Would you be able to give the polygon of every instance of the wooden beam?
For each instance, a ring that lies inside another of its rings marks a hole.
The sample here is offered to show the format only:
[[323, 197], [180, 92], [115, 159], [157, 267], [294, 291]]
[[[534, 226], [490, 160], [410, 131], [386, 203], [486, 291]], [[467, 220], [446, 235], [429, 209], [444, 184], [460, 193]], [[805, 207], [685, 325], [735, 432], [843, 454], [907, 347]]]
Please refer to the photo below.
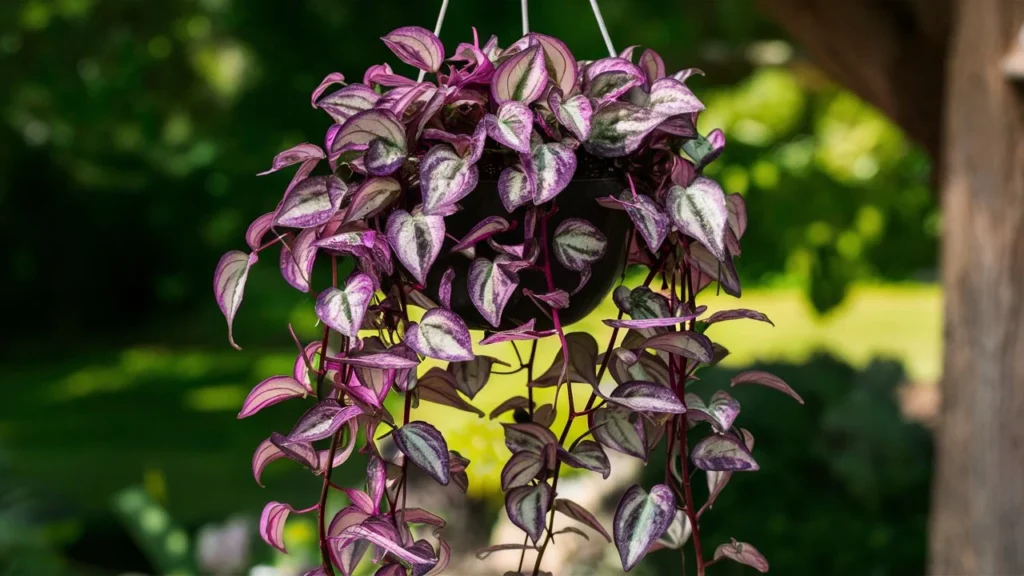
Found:
[[756, 0], [761, 10], [787, 32], [832, 79], [847, 87], [887, 115], [936, 159], [941, 152], [942, 100], [948, 17], [943, 15], [949, 0]]

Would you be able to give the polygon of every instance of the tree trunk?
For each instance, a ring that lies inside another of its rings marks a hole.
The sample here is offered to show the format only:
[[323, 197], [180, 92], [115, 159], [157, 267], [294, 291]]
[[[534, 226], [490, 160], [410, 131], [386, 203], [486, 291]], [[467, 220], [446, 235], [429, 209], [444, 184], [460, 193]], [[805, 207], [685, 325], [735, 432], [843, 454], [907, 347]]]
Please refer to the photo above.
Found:
[[1000, 65], [1024, 20], [1024, 5], [1018, 0], [956, 0], [947, 72], [945, 119], [942, 260], [945, 295], [945, 352], [942, 418], [937, 440], [937, 464], [934, 484], [930, 573], [937, 575], [1024, 575], [1024, 114], [1020, 88], [1004, 77]]

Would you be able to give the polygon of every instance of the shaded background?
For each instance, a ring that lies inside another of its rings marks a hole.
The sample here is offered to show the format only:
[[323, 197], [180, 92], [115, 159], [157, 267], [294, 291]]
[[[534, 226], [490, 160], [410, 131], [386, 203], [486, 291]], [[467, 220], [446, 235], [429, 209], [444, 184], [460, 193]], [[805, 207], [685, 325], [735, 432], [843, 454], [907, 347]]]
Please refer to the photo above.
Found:
[[[235, 329], [245, 352], [231, 350], [209, 286], [218, 255], [241, 246], [246, 225], [278, 199], [291, 174], [256, 178], [276, 152], [301, 141], [319, 141], [329, 119], [308, 106], [309, 93], [324, 75], [337, 70], [357, 79], [368, 65], [384, 61], [400, 67], [378, 38], [400, 25], [433, 26], [438, 2], [171, 0], [23, 0], [0, 4], [0, 299], [4, 395], [0, 405], [0, 574], [210, 573], [214, 568], [202, 547], [239, 551], [228, 573], [246, 574], [252, 565], [277, 566], [284, 575], [313, 553], [313, 524], [301, 518], [290, 523], [286, 539], [295, 558], [273, 556], [259, 540], [245, 544], [254, 518], [268, 499], [305, 503], [316, 492], [312, 480], [282, 464], [269, 467], [261, 490], [249, 475], [250, 451], [272, 430], [287, 429], [300, 407], [281, 407], [242, 422], [233, 418], [251, 385], [290, 366], [295, 354], [285, 324], [313, 333], [312, 301], [285, 285], [272, 264], [255, 267]], [[737, 369], [768, 363], [809, 401], [803, 408], [763, 390], [740, 390], [743, 424], [757, 435], [761, 473], [732, 480], [704, 527], [708, 550], [731, 535], [759, 546], [778, 574], [910, 575], [924, 571], [931, 442], [932, 392], [940, 371], [941, 305], [935, 278], [939, 219], [929, 159], [878, 112], [827, 79], [746, 0], [603, 0], [602, 7], [618, 49], [634, 43], [659, 50], [671, 70], [697, 65], [708, 74], [689, 83], [708, 106], [699, 129], [723, 128], [730, 146], [710, 172], [729, 192], [744, 193], [751, 219], [738, 267], [746, 289], [741, 306], [763, 310], [779, 327], [728, 325], [718, 336], [734, 355], [700, 386], [720, 386]], [[450, 530], [488, 534], [503, 515], [494, 460], [504, 455], [499, 424], [437, 408], [423, 413], [444, 420], [451, 444], [471, 458], [471, 503]], [[601, 57], [605, 50], [585, 0], [567, 0], [531, 6], [532, 29], [561, 37], [581, 60]], [[471, 37], [471, 25], [508, 43], [521, 34], [517, 1], [453, 2], [441, 36], [449, 50]], [[661, 551], [636, 570], [654, 575], [678, 565], [678, 553]], [[507, 396], [505, 382], [492, 382], [488, 400]], [[597, 319], [580, 326], [603, 340]], [[344, 469], [355, 483], [362, 466], [355, 461]], [[740, 567], [715, 566], [715, 574], [744, 573]], [[710, 301], [712, 308], [736, 305], [724, 296]], [[612, 574], [614, 565], [601, 558], [594, 565]], [[657, 461], [634, 475], [658, 474]]]

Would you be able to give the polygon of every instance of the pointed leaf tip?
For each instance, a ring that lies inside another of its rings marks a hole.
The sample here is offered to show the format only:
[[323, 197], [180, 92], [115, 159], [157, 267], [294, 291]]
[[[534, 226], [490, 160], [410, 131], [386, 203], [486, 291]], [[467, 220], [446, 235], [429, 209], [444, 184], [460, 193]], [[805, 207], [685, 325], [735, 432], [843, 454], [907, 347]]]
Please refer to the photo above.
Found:
[[446, 442], [443, 436], [434, 426], [422, 421], [414, 421], [396, 429], [393, 435], [396, 446], [414, 463], [440, 484], [447, 485], [450, 480], [450, 458]]

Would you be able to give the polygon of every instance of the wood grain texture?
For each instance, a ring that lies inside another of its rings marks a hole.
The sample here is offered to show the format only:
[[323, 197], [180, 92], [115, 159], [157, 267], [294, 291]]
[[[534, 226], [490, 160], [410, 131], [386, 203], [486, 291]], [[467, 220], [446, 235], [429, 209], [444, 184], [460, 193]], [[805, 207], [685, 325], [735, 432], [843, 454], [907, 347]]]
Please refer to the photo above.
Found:
[[944, 232], [942, 261], [945, 290], [945, 359], [942, 385], [943, 407], [937, 441], [937, 464], [933, 500], [930, 574], [1024, 575], [1024, 116], [1020, 88], [1005, 79], [999, 65], [1024, 20], [1024, 3], [1017, 0], [957, 0], [947, 78], [946, 121], [947, 139], [944, 156], [943, 219]]

